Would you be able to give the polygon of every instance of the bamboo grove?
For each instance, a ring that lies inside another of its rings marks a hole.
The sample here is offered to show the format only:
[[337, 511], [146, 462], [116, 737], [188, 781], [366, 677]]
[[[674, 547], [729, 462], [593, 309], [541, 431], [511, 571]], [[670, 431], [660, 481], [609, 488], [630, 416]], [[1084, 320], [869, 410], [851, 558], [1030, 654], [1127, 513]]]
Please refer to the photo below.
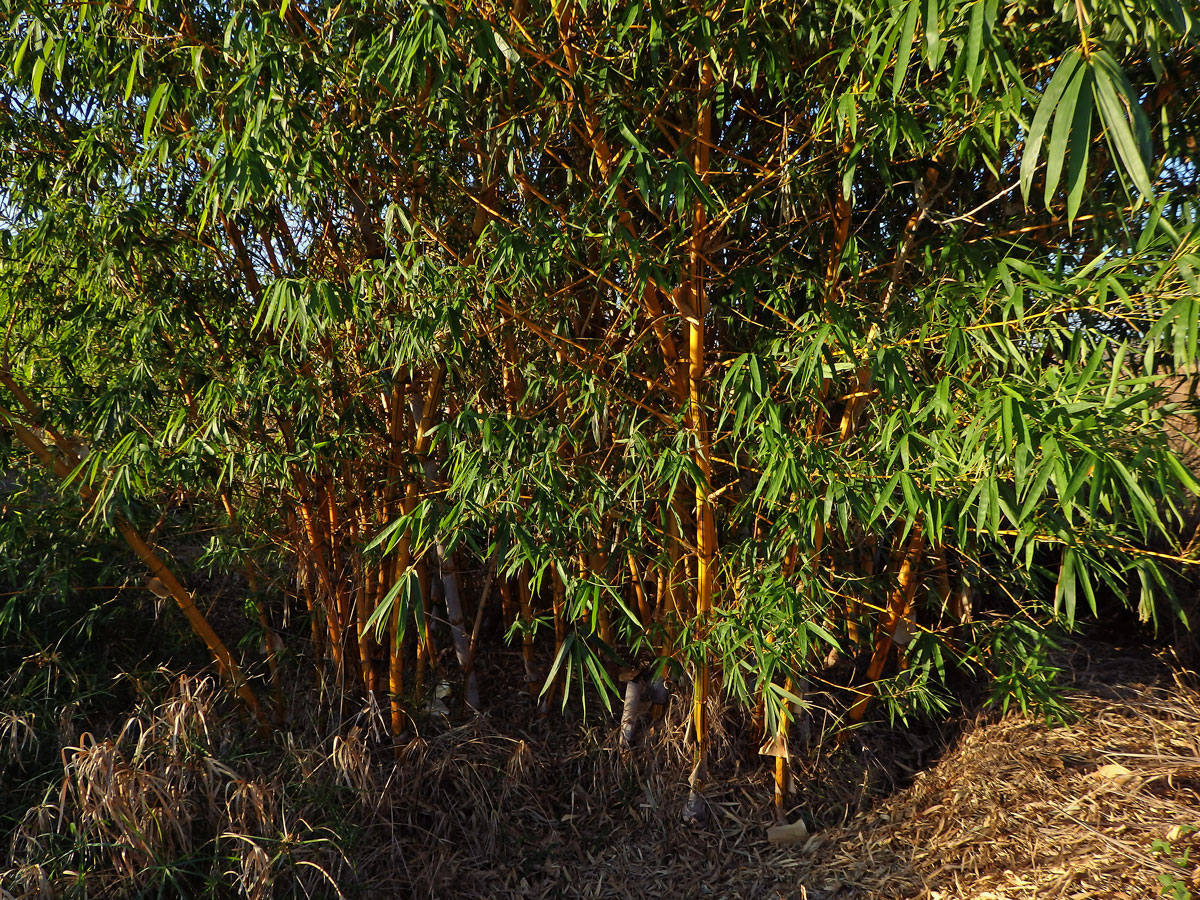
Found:
[[[847, 727], [879, 708], [902, 715], [945, 708], [953, 672], [986, 675], [999, 697], [1036, 703], [1047, 627], [1130, 607], [1148, 621], [1177, 615], [1171, 588], [1193, 478], [1165, 436], [1164, 421], [1189, 411], [1163, 396], [1194, 360], [1197, 338], [1195, 10], [1178, 0], [1085, 0], [1048, 4], [986, 0], [851, 0], [798, 4], [442, 3], [4, 2], [1, 420], [8, 465], [48, 466], [80, 501], [84, 524], [124, 535], [162, 596], [173, 598], [263, 725], [282, 714], [281, 680], [314, 665], [344, 698], [375, 702], [396, 735], [437, 680], [451, 679], [468, 705], [483, 709], [512, 644], [533, 704], [663, 700], [669, 688], [692, 706], [697, 790], [705, 782], [708, 718], [726, 697], [756, 711], [765, 736], [786, 747], [788, 722], [819, 688]], [[169, 509], [183, 509], [208, 537], [203, 565], [241, 574], [246, 594], [232, 611], [198, 609], [186, 569], [152, 546]], [[230, 646], [246, 630], [260, 634], [264, 653]]]

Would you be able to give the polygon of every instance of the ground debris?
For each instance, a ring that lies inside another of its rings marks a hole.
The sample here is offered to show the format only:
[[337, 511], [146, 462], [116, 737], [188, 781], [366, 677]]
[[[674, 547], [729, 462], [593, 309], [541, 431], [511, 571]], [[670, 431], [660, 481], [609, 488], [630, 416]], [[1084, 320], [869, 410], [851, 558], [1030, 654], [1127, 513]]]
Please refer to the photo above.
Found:
[[[623, 755], [601, 736], [588, 748], [525, 742], [519, 777], [495, 778], [512, 741], [482, 723], [432, 740], [397, 776], [402, 786], [394, 800], [396, 836], [404, 847], [403, 881], [390, 886], [413, 896], [658, 898], [701, 897], [819, 900], [1031, 900], [1035, 898], [1151, 898], [1161, 895], [1160, 874], [1192, 876], [1153, 847], [1155, 839], [1171, 840], [1176, 854], [1200, 855], [1200, 835], [1187, 827], [1200, 824], [1200, 693], [1170, 668], [1146, 657], [1117, 659], [1098, 650], [1095, 664], [1079, 656], [1064, 663], [1077, 720], [1063, 727], [1019, 715], [984, 715], [968, 725], [939, 761], [887, 796], [844, 797], [846, 816], [818, 812], [848, 755], [822, 769], [799, 770], [801, 790], [791, 815], [793, 841], [772, 842], [772, 790], [768, 768], [751, 766], [732, 777], [714, 778], [705, 796], [713, 814], [703, 830], [686, 827], [679, 816], [688, 796], [683, 770]], [[430, 816], [407, 794], [423, 792], [441, 815]]]
[[[196, 734], [188, 755], [155, 750], [144, 764], [120, 769], [149, 778], [179, 757], [207, 779], [205, 791], [169, 794], [170, 806], [198, 810], [209, 795], [230, 812], [215, 831], [245, 847], [240, 895], [267, 898], [297, 873], [264, 856], [275, 821], [304, 823], [300, 875], [314, 875], [309, 897], [336, 896], [335, 879], [352, 895], [474, 898], [745, 898], [749, 900], [1029, 900], [1162, 897], [1165, 880], [1200, 897], [1200, 695], [1193, 675], [1146, 657], [1130, 658], [1096, 647], [1094, 663], [1079, 653], [1062, 663], [1076, 720], [1058, 727], [1035, 718], [984, 714], [964, 725], [937, 760], [901, 785], [915, 751], [937, 750], [921, 734], [863, 730], [855, 740], [795, 757], [799, 787], [783, 831], [776, 830], [771, 767], [758, 765], [757, 741], [746, 744], [740, 764], [731, 738], [723, 765], [703, 792], [709, 820], [700, 828], [688, 827], [680, 816], [689, 795], [683, 715], [662, 724], [661, 744], [626, 752], [615, 727], [549, 728], [536, 714], [471, 717], [456, 724], [434, 716], [419, 736], [394, 749], [368, 728], [349, 725], [323, 751], [282, 740], [269, 756], [280, 765], [275, 774], [246, 757], [230, 769], [217, 756], [228, 721], [210, 712], [211, 701], [167, 704], [137, 733]], [[86, 809], [67, 792], [53, 805], [30, 811], [24, 868], [0, 871], [0, 896], [55, 897], [38, 862], [40, 845], [65, 829], [32, 813], [86, 826]], [[114, 765], [129, 756], [131, 739], [80, 740], [72, 766], [108, 748]], [[121, 874], [111, 866], [92, 881]], [[153, 847], [155, 860], [175, 845]]]
[[1149, 898], [1162, 895], [1161, 874], [1187, 882], [1197, 876], [1155, 847], [1155, 840], [1175, 834], [1172, 857], [1181, 859], [1188, 846], [1200, 851], [1200, 836], [1187, 826], [1200, 826], [1200, 694], [1166, 669], [1131, 660], [1123, 667], [1108, 660], [1075, 669], [1070, 699], [1080, 718], [1060, 728], [1018, 715], [976, 725], [936, 765], [916, 778], [912, 786], [882, 801], [869, 819], [825, 832], [823, 853], [800, 861], [797, 876], [839, 898], [902, 898], [914, 900], [1020, 900], [1036, 898]]

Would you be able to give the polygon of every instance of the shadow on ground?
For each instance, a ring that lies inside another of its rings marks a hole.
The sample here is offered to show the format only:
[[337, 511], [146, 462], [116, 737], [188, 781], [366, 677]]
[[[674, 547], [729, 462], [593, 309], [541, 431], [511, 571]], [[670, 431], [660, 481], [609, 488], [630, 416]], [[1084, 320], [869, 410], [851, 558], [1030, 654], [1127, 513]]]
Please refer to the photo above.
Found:
[[[697, 833], [676, 822], [683, 795], [677, 779], [623, 767], [614, 756], [607, 767], [596, 765], [598, 749], [557, 764], [539, 760], [527, 743], [514, 744], [493, 783], [481, 778], [478, 763], [452, 758], [440, 738], [409, 763], [425, 773], [438, 772], [417, 814], [397, 825], [409, 835], [405, 887], [418, 896], [436, 897], [737, 898], [1028, 900], [1035, 898], [1148, 898], [1166, 895], [1159, 876], [1196, 891], [1200, 859], [1177, 865], [1187, 851], [1200, 856], [1200, 804], [1200, 695], [1187, 674], [1146, 656], [1124, 656], [1105, 646], [1093, 660], [1083, 648], [1063, 661], [1069, 697], [1079, 719], [1059, 726], [1016, 715], [972, 721], [942, 758], [869, 808], [790, 847], [774, 847], [765, 838], [771, 816], [766, 768], [727, 781], [712, 793], [711, 828]], [[812, 776], [857, 772], [866, 783], [879, 777], [868, 764], [842, 758], [814, 768]], [[881, 785], [863, 784], [859, 799], [864, 804]], [[810, 784], [816, 806], [823, 786]]]

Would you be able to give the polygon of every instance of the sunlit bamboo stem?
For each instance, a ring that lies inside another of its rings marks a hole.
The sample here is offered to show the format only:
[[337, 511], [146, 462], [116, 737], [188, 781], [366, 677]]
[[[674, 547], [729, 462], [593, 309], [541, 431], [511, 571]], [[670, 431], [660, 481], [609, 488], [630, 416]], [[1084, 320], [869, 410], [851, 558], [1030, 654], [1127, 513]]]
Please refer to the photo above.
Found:
[[924, 532], [919, 522], [913, 525], [899, 570], [896, 584], [885, 611], [880, 614], [873, 654], [865, 676], [867, 682], [861, 690], [861, 697], [849, 711], [849, 719], [852, 723], [861, 721], [874, 693], [874, 684], [881, 677], [899, 625], [910, 615], [918, 582], [917, 572], [924, 550]]

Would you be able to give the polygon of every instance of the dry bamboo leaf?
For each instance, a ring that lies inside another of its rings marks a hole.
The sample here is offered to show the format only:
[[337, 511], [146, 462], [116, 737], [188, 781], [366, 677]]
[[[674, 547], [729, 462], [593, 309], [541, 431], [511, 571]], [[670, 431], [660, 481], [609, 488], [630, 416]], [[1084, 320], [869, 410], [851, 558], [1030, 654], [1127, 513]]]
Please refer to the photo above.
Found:
[[771, 827], [767, 829], [768, 840], [771, 844], [778, 845], [793, 844], [808, 840], [810, 833], [804, 821], [800, 820], [795, 823]]
[[760, 755], [774, 757], [788, 758], [789, 754], [786, 736], [782, 732], [778, 732], [766, 740], [759, 750]]
[[1118, 785], [1122, 785], [1128, 782], [1132, 777], [1132, 772], [1122, 765], [1113, 763], [1102, 766], [1089, 776], [1093, 778], [1109, 780]]

